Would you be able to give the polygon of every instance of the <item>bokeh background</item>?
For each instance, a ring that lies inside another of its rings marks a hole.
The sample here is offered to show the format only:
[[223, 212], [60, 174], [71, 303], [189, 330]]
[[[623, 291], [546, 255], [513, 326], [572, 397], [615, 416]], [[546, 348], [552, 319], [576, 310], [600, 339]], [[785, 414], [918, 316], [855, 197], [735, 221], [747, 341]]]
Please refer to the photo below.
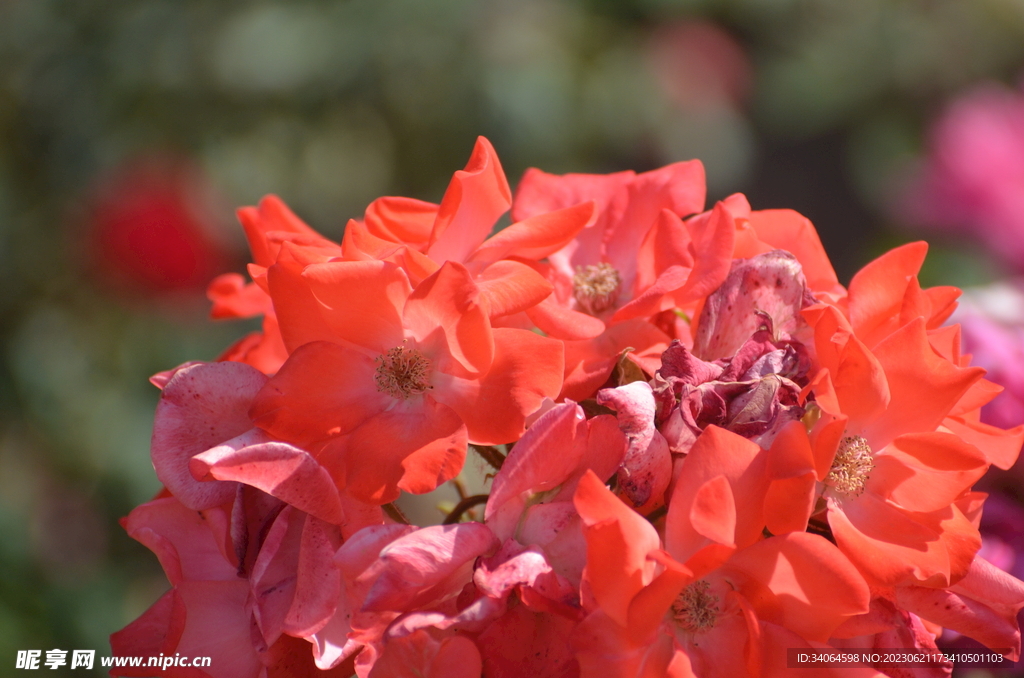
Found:
[[[974, 287], [964, 317], [975, 352], [1012, 391], [990, 419], [1009, 426], [1024, 420], [1024, 298], [1014, 277], [1024, 270], [1024, 97], [1017, 82], [1024, 72], [1024, 0], [220, 0], [0, 0], [0, 676], [25, 674], [13, 668], [17, 649], [109, 649], [106, 637], [141, 613], [168, 587], [154, 556], [127, 538], [116, 521], [159, 490], [147, 453], [156, 396], [146, 377], [190, 359], [211, 360], [254, 326], [209, 321], [204, 286], [216, 273], [243, 269], [247, 252], [232, 210], [275, 192], [312, 225], [332, 239], [377, 196], [394, 193], [438, 202], [453, 171], [462, 167], [480, 133], [492, 140], [513, 185], [530, 165], [552, 172], [643, 170], [696, 156], [706, 163], [711, 200], [742, 190], [756, 208], [792, 207], [813, 219], [844, 283], [867, 260], [895, 244], [924, 237], [934, 243], [922, 282]], [[1024, 566], [1021, 473], [989, 480], [994, 499], [986, 519], [986, 555], [1021, 576]]]

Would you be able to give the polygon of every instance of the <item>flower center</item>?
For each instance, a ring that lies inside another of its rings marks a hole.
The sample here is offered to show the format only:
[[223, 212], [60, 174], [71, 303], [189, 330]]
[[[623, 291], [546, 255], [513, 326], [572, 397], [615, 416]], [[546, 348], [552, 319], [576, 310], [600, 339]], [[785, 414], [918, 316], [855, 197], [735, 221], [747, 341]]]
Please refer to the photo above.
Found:
[[829, 473], [824, 482], [829, 486], [841, 497], [855, 497], [861, 494], [874, 466], [871, 449], [866, 439], [860, 436], [846, 436], [841, 440]]
[[406, 399], [413, 395], [417, 395], [433, 388], [429, 383], [430, 361], [418, 351], [402, 345], [390, 349], [376, 359], [377, 366], [375, 380], [378, 390], [395, 398]]
[[706, 631], [713, 627], [719, 613], [719, 597], [710, 592], [710, 584], [702, 580], [690, 584], [684, 589], [673, 603], [671, 608], [671, 612], [675, 620], [687, 631], [696, 633]]
[[595, 265], [577, 266], [573, 281], [573, 294], [578, 303], [583, 310], [592, 315], [596, 315], [601, 313], [614, 305], [617, 299], [621, 282], [620, 273], [606, 261]]

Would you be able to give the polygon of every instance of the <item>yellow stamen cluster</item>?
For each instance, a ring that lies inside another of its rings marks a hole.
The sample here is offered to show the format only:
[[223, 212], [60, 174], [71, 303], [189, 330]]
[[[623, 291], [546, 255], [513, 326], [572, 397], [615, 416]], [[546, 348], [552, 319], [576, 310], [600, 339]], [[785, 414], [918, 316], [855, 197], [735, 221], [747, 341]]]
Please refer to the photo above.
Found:
[[378, 390], [393, 397], [405, 400], [414, 395], [422, 394], [433, 387], [429, 384], [430, 368], [430, 361], [418, 351], [402, 345], [391, 349], [376, 358], [377, 366], [375, 380]]
[[687, 631], [695, 633], [703, 632], [713, 628], [720, 610], [719, 605], [720, 600], [718, 596], [710, 592], [710, 586], [708, 582], [702, 580], [690, 584], [684, 589], [673, 603], [671, 608], [671, 612], [675, 620]]
[[596, 265], [577, 266], [573, 281], [573, 294], [580, 307], [586, 312], [592, 315], [597, 315], [612, 307], [617, 299], [621, 282], [621, 277], [618, 271], [608, 263], [604, 262]]
[[840, 497], [856, 497], [863, 493], [865, 485], [874, 467], [871, 449], [866, 439], [860, 436], [846, 436], [841, 440], [829, 473], [824, 482]]

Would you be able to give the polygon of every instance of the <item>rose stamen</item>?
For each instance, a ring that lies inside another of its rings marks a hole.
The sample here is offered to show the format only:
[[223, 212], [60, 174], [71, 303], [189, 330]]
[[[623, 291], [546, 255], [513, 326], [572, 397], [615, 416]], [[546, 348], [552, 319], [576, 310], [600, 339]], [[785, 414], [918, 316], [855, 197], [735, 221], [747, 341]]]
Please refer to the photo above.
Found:
[[673, 603], [671, 609], [672, 616], [684, 630], [695, 633], [703, 632], [712, 629], [720, 611], [719, 604], [720, 600], [718, 596], [710, 592], [710, 584], [702, 580], [690, 584], [684, 589]]
[[829, 473], [823, 482], [842, 498], [859, 496], [864, 491], [865, 485], [874, 467], [871, 449], [866, 439], [860, 436], [846, 436], [841, 440]]
[[430, 361], [418, 351], [402, 345], [390, 349], [376, 359], [377, 366], [375, 380], [378, 390], [393, 397], [405, 400], [414, 395], [422, 394], [433, 387], [429, 384], [430, 368]]
[[612, 307], [617, 300], [621, 283], [621, 277], [618, 271], [608, 263], [604, 262], [595, 265], [577, 266], [573, 281], [573, 294], [580, 307], [586, 312], [592, 315], [597, 315]]

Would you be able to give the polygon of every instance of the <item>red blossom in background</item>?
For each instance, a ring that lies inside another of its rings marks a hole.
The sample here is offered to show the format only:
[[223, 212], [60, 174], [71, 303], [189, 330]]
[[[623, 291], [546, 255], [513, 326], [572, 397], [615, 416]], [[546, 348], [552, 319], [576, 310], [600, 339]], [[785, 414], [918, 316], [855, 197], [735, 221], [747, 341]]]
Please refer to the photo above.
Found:
[[[906, 244], [871, 263], [842, 287], [809, 220], [789, 210], [755, 211], [738, 193], [704, 211], [703, 169], [695, 160], [640, 174], [554, 176], [530, 169], [513, 198], [494, 149], [482, 138], [437, 205], [400, 197], [378, 198], [350, 225], [340, 246], [317, 235], [274, 196], [239, 212], [252, 251], [251, 282], [234, 273], [217, 278], [208, 290], [216, 317], [264, 316], [264, 331], [235, 343], [216, 363], [187, 363], [152, 378], [161, 389], [151, 455], [164, 492], [125, 519], [128, 533], [156, 552], [173, 589], [112, 640], [116, 654], [199, 653], [204, 641], [218, 646], [213, 667], [166, 672], [184, 678], [259, 678], [286, 675], [428, 676], [432, 678], [757, 677], [787, 674], [786, 648], [934, 648], [943, 626], [1018, 656], [1024, 584], [982, 558], [978, 525], [986, 496], [972, 487], [991, 465], [1009, 468], [1024, 441], [1024, 426], [1006, 431], [980, 422], [980, 411], [999, 391], [961, 351], [959, 327], [942, 325], [956, 307], [956, 288], [922, 289], [916, 279], [927, 247]], [[471, 450], [493, 467], [489, 494], [464, 498], [441, 525], [408, 526], [392, 503], [406, 493], [426, 493], [457, 476]], [[881, 665], [853, 670], [857, 676], [903, 675]], [[485, 503], [483, 522], [464, 520], [466, 508]], [[513, 224], [492, 235], [494, 224], [511, 208]]]
[[213, 276], [230, 265], [233, 253], [218, 232], [219, 226], [213, 214], [201, 173], [184, 160], [167, 157], [150, 157], [132, 160], [117, 168], [103, 179], [90, 203], [86, 239], [91, 269], [103, 282], [128, 295], [157, 295], [201, 290]]

